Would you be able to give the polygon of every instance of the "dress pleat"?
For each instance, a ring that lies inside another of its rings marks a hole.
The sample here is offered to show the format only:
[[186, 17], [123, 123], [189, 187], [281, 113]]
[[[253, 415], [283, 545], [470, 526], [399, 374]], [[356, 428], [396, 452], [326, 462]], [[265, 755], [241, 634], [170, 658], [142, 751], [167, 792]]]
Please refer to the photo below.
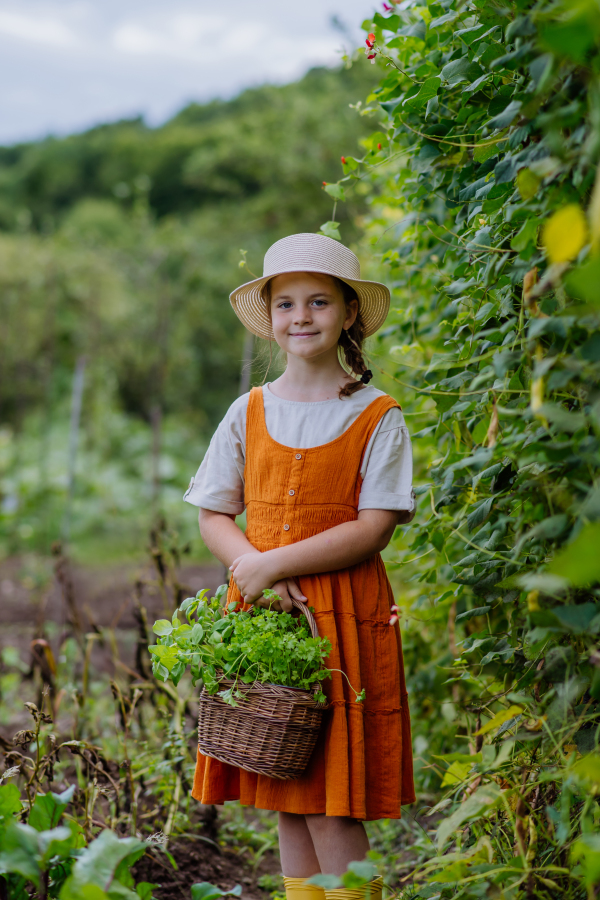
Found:
[[[241, 804], [293, 813], [347, 816], [363, 820], [401, 817], [401, 805], [415, 801], [410, 724], [399, 627], [388, 625], [393, 596], [381, 557], [378, 553], [363, 562], [342, 570], [296, 579], [314, 611], [320, 635], [328, 637], [333, 647], [326, 663], [329, 668], [343, 670], [356, 693], [365, 688], [366, 700], [359, 704], [345, 678], [336, 672], [324, 684], [330, 707], [308, 767], [300, 779], [285, 782], [246, 772], [198, 753], [192, 796], [209, 805], [239, 798]], [[295, 542], [357, 518], [363, 456], [370, 438], [383, 415], [397, 403], [387, 396], [376, 398], [338, 439], [310, 449], [286, 447], [274, 441], [267, 432], [261, 388], [252, 390], [247, 413], [245, 485], [248, 539], [260, 552]], [[227, 601], [240, 600], [240, 593], [232, 581]]]

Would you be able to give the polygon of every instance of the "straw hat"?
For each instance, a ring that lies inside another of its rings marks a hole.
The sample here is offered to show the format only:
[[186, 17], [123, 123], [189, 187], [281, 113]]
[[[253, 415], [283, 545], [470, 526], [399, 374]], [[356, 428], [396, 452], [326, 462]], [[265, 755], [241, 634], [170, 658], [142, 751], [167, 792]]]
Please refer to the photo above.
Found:
[[230, 301], [236, 314], [247, 328], [260, 338], [273, 339], [273, 335], [269, 311], [261, 294], [262, 289], [269, 279], [279, 274], [302, 271], [335, 276], [353, 287], [358, 297], [361, 315], [365, 326], [365, 337], [375, 333], [385, 321], [390, 306], [390, 292], [384, 284], [360, 279], [360, 263], [355, 254], [338, 241], [322, 235], [313, 233], [300, 233], [283, 238], [273, 244], [265, 254], [263, 270], [263, 276], [236, 288], [230, 295]]

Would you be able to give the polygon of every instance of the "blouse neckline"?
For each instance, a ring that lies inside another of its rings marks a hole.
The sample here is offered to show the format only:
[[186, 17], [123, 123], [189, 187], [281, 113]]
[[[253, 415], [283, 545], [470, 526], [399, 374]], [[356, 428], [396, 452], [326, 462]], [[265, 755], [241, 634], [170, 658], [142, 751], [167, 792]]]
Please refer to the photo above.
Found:
[[360, 391], [356, 392], [348, 397], [344, 398], [335, 397], [319, 401], [295, 401], [279, 397], [270, 390], [270, 382], [267, 382], [264, 386], [263, 391], [266, 387], [269, 396], [278, 402], [296, 405], [307, 406], [318, 405], [332, 403], [343, 402], [343, 399], [349, 399], [357, 394], [362, 394], [364, 391], [377, 390], [372, 386], [365, 385]]
[[[260, 413], [264, 430], [269, 441], [281, 448], [288, 450], [306, 453], [322, 450], [335, 444], [348, 437], [352, 431], [356, 428], [363, 418], [366, 418], [373, 405], [384, 398], [391, 399], [388, 395], [382, 394], [372, 400], [342, 434], [328, 442], [311, 448], [293, 447], [281, 443], [275, 440], [269, 433], [266, 423], [266, 418], [264, 406], [264, 386], [254, 389], [260, 391]], [[333, 400], [317, 401], [284, 401], [282, 402], [307, 404], [310, 403], [324, 403], [335, 402], [335, 397]], [[270, 395], [280, 400], [276, 395]], [[394, 402], [394, 405], [399, 405]]]

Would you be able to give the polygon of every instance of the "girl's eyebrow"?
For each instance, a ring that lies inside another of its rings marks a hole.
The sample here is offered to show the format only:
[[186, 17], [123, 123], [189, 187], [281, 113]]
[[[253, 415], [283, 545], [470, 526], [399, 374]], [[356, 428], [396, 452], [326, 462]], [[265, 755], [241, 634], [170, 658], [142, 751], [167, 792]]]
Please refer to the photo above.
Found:
[[[318, 297], [326, 297], [330, 298], [332, 295], [324, 289], [323, 291], [319, 291], [309, 295], [307, 299], [314, 299]], [[294, 299], [289, 295], [283, 294], [276, 294], [274, 298], [273, 297], [273, 302], [284, 300], [291, 301]]]

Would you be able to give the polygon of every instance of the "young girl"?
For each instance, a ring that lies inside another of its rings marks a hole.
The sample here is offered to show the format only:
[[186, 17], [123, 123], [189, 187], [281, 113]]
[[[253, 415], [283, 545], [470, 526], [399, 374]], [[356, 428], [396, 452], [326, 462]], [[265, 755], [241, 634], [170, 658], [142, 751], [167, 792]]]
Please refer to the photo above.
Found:
[[[389, 623], [393, 595], [380, 554], [391, 538], [397, 524], [409, 522], [414, 514], [410, 440], [399, 405], [390, 397], [367, 384], [371, 377], [361, 354], [362, 341], [381, 326], [389, 309], [389, 291], [384, 285], [361, 280], [358, 258], [337, 241], [315, 234], [296, 234], [276, 242], [265, 255], [264, 276], [234, 290], [230, 298], [234, 311], [251, 332], [276, 343], [288, 356], [283, 376], [239, 398], [228, 410], [184, 499], [199, 507], [199, 526], [204, 543], [232, 572], [228, 600], [267, 606], [263, 591], [270, 587], [282, 598], [281, 607], [289, 611], [292, 596], [313, 606], [320, 634], [332, 642], [327, 666], [343, 670], [356, 691], [366, 690], [366, 700], [360, 704], [338, 672], [326, 684], [329, 706], [320, 738], [303, 777], [284, 782], [244, 771], [199, 754], [192, 796], [206, 804], [217, 804], [236, 799], [261, 809], [278, 810], [281, 859], [288, 900], [316, 900], [322, 889], [305, 885], [305, 880], [316, 873], [343, 874], [351, 861], [364, 859], [369, 847], [363, 820], [401, 817], [401, 804], [414, 802], [410, 726], [399, 627]], [[357, 892], [337, 890], [324, 896], [350, 900]], [[244, 534], [234, 519], [246, 509], [247, 528]], [[378, 879], [365, 895], [382, 896]]]

